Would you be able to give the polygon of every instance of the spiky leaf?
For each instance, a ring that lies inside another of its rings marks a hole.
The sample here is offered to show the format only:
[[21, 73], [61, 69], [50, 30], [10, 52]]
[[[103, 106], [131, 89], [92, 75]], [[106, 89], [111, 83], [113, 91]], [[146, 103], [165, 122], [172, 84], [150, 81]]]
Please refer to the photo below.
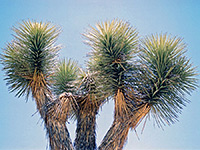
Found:
[[84, 35], [86, 39], [86, 43], [92, 48], [92, 51], [89, 56], [90, 56], [89, 65], [90, 70], [94, 71], [99, 73], [100, 78], [101, 78], [106, 82], [101, 82], [108, 86], [107, 89], [112, 89], [113, 92], [116, 93], [118, 89], [123, 87], [125, 82], [126, 82], [126, 72], [132, 67], [129, 65], [129, 61], [133, 58], [135, 53], [137, 53], [137, 30], [132, 27], [131, 27], [129, 23], [119, 20], [113, 20], [111, 21], [107, 21], [103, 23], [98, 23], [95, 28], [91, 27]]
[[74, 82], [77, 78], [79, 73], [79, 68], [77, 62], [74, 61], [70, 59], [63, 59], [63, 60], [59, 62], [56, 69], [55, 70], [54, 74], [51, 79], [52, 83], [52, 88], [55, 94], [56, 93], [58, 95], [62, 94], [64, 92], [70, 92], [75, 94], [75, 93], [77, 89], [74, 88]]
[[169, 124], [173, 123], [177, 120], [179, 112], [181, 114], [181, 109], [185, 106], [188, 101], [185, 97], [185, 93], [189, 93], [194, 90], [197, 86], [196, 81], [198, 80], [194, 77], [197, 75], [195, 69], [185, 55], [186, 50], [186, 46], [182, 39], [175, 37], [171, 37], [166, 34], [154, 35], [144, 38], [140, 51], [141, 64], [144, 70], [140, 72], [140, 84], [138, 81], [138, 90], [141, 94], [146, 95], [144, 99], [146, 101], [151, 105], [151, 111], [156, 121], [159, 125], [164, 124]]
[[8, 44], [4, 50], [4, 54], [1, 55], [1, 63], [4, 65], [3, 70], [5, 70], [7, 84], [11, 92], [17, 91], [16, 96], [20, 97], [24, 94], [28, 96], [31, 90], [33, 94], [37, 94], [33, 92], [39, 87], [48, 87], [47, 78], [52, 74], [53, 68], [55, 64], [55, 60], [57, 53], [61, 46], [56, 46], [55, 43], [56, 39], [59, 34], [59, 29], [55, 26], [54, 26], [49, 23], [35, 22], [30, 21], [24, 21], [17, 27], [13, 27], [14, 35], [14, 40]]

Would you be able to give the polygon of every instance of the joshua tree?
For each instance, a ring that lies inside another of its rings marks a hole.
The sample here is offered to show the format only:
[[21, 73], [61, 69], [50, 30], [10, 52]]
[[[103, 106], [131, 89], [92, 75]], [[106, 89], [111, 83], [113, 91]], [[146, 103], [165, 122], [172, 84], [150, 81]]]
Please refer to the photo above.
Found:
[[51, 149], [72, 149], [72, 144], [69, 135], [68, 131], [65, 124], [65, 120], [60, 119], [58, 115], [55, 115], [57, 108], [59, 104], [54, 102], [52, 93], [50, 87], [49, 77], [52, 76], [53, 70], [56, 60], [57, 53], [61, 46], [56, 46], [55, 42], [59, 34], [59, 29], [49, 23], [40, 23], [28, 21], [24, 21], [18, 28], [13, 28], [15, 33], [13, 41], [7, 44], [7, 45], [2, 56], [2, 63], [4, 66], [3, 70], [5, 70], [7, 76], [5, 79], [9, 88], [10, 92], [17, 91], [17, 97], [25, 95], [28, 100], [29, 95], [32, 94], [32, 96], [35, 100], [37, 107], [41, 117], [44, 121], [49, 137]]
[[[92, 27], [83, 34], [87, 44], [91, 47], [92, 51], [89, 55], [88, 68], [84, 71], [78, 67], [77, 63], [69, 59], [59, 62], [55, 59], [60, 46], [56, 46], [55, 42], [59, 34], [59, 29], [49, 23], [40, 23], [28, 21], [24, 21], [18, 28], [13, 28], [15, 33], [13, 42], [8, 43], [1, 57], [1, 62], [7, 77], [5, 79], [11, 92], [16, 91], [18, 97], [25, 95], [28, 100], [29, 94], [35, 99], [38, 111], [44, 121], [49, 140], [51, 150], [93, 150], [97, 149], [96, 140], [96, 115], [105, 102], [109, 100], [114, 100], [115, 104], [114, 120], [112, 125], [106, 134], [98, 149], [101, 150], [122, 150], [130, 128], [135, 129], [144, 118], [151, 114], [158, 126], [165, 124], [171, 124], [177, 121], [183, 107], [188, 101], [185, 97], [185, 93], [189, 93], [197, 87], [195, 77], [196, 71], [185, 56], [186, 47], [180, 38], [172, 37], [166, 34], [154, 35], [139, 40], [138, 33], [129, 23], [119, 20], [114, 20], [110, 22], [98, 23], [96, 27]], [[76, 138], [73, 147], [66, 124], [67, 120], [73, 118], [77, 120]]]
[[95, 74], [90, 72], [85, 73], [82, 69], [78, 68], [77, 64], [73, 61], [69, 60], [67, 61], [62, 61], [57, 68], [54, 75], [53, 76], [53, 92], [54, 90], [57, 95], [62, 95], [63, 92], [71, 93], [76, 101], [76, 108], [71, 111], [71, 115], [69, 115], [77, 120], [77, 122], [76, 137], [74, 145], [76, 150], [89, 150], [96, 149], [96, 116], [100, 107], [104, 102], [106, 98], [106, 95], [103, 90], [101, 86], [98, 86], [98, 82], [96, 81]]
[[[105, 136], [99, 148], [100, 149], [122, 149], [130, 128], [135, 129], [144, 117], [150, 114], [152, 115], [158, 125], [175, 123], [183, 107], [188, 101], [184, 96], [185, 93], [189, 93], [196, 88], [195, 70], [192, 66], [189, 61], [184, 55], [186, 51], [186, 46], [180, 38], [167, 36], [167, 34], [155, 35], [150, 36], [143, 39], [139, 42], [137, 40], [137, 32], [128, 23], [121, 21], [114, 20], [111, 22], [100, 23], [96, 25], [97, 29], [91, 28], [85, 35], [87, 42], [92, 49], [89, 62], [89, 68], [93, 71], [97, 72], [99, 77], [107, 82], [101, 82], [107, 89], [111, 89], [113, 99], [115, 102], [115, 106], [114, 121], [111, 127]], [[137, 57], [133, 58], [135, 54]]]
[[[105, 137], [99, 149], [108, 149], [112, 147], [114, 149], [117, 144], [116, 140], [119, 140], [123, 143], [126, 138], [128, 131], [120, 132], [119, 131], [122, 127], [120, 123], [124, 122], [129, 114], [131, 114], [131, 109], [133, 109], [131, 102], [135, 102], [131, 99], [132, 96], [130, 92], [128, 92], [131, 88], [130, 81], [131, 77], [131, 73], [135, 72], [136, 68], [131, 62], [138, 51], [138, 34], [136, 30], [127, 23], [122, 21], [113, 20], [112, 22], [108, 22], [102, 23], [97, 24], [97, 29], [93, 28], [83, 35], [87, 38], [87, 44], [92, 47], [92, 51], [90, 55], [89, 65], [89, 69], [97, 73], [99, 77], [100, 81], [104, 86], [106, 88], [103, 90], [108, 90], [110, 94], [115, 103], [114, 121], [112, 126], [110, 130], [113, 133], [117, 135], [110, 136], [109, 132]], [[113, 145], [109, 144], [113, 141]]]

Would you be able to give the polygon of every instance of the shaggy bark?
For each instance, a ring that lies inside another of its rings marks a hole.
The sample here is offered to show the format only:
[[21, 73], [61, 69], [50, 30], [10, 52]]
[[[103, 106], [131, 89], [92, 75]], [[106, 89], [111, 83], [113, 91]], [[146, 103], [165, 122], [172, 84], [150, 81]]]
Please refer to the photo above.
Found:
[[50, 143], [48, 144], [50, 144], [50, 148], [53, 150], [73, 150], [73, 147], [68, 130], [66, 126], [65, 122], [61, 122], [52, 120], [50, 122], [49, 120], [46, 124], [47, 131], [49, 136]]
[[[45, 125], [47, 134], [49, 138], [49, 145], [51, 150], [73, 150], [73, 147], [69, 132], [66, 126], [66, 119], [68, 114], [64, 111], [65, 107], [61, 107], [62, 106], [65, 106], [66, 104], [61, 102], [67, 102], [66, 98], [62, 99], [62, 98], [57, 99], [54, 102], [50, 92], [48, 90], [44, 89], [40, 89], [33, 95], [36, 101], [37, 106], [37, 110], [38, 109], [42, 119], [44, 120]], [[63, 109], [59, 109], [60, 107]]]
[[128, 133], [130, 128], [131, 128], [135, 129], [138, 124], [146, 115], [149, 112], [150, 108], [148, 104], [142, 104], [138, 109], [133, 112], [128, 116], [127, 117], [120, 120], [119, 119], [115, 119], [112, 125], [106, 134], [102, 141], [102, 142], [98, 148], [98, 150], [122, 150], [123, 147], [127, 139]]
[[76, 150], [95, 150], [96, 148], [96, 116], [97, 112], [95, 111], [87, 112], [79, 111], [78, 114], [77, 118], [77, 122], [76, 137], [74, 145]]

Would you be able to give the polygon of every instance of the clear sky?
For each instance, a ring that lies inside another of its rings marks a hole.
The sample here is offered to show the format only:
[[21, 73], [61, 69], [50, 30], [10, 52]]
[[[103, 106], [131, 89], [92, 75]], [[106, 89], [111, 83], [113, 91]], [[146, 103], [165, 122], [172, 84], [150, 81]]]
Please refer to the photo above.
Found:
[[[94, 26], [96, 22], [101, 21], [109, 20], [117, 18], [129, 21], [131, 25], [137, 28], [141, 36], [149, 35], [153, 33], [168, 33], [182, 37], [188, 46], [188, 50], [187, 54], [199, 72], [200, 56], [200, 1], [196, 0], [0, 0], [0, 48], [4, 48], [7, 42], [11, 41], [13, 32], [11, 28], [19, 22], [29, 19], [39, 21], [49, 21], [63, 29], [57, 43], [62, 44], [63, 48], [60, 52], [60, 58], [66, 57], [75, 59], [84, 67], [87, 59], [86, 54], [89, 52], [90, 48], [83, 44], [83, 39], [81, 35], [90, 25]], [[31, 99], [26, 103], [24, 98], [19, 99], [14, 97], [14, 93], [10, 94], [5, 84], [4, 77], [4, 73], [0, 70], [0, 150], [46, 150], [47, 142], [43, 124], [38, 114], [32, 116], [36, 111], [35, 103]], [[178, 150], [195, 150], [200, 149], [200, 96], [199, 89], [187, 97], [192, 101], [184, 110], [177, 123], [169, 127], [164, 127], [164, 131], [154, 126], [152, 121], [149, 120], [142, 135], [141, 132], [142, 124], [137, 128], [137, 137], [135, 131], [131, 131], [126, 145], [123, 150]], [[98, 116], [97, 135], [97, 144], [100, 142], [112, 122], [113, 110], [113, 101], [103, 107]], [[71, 122], [68, 126], [70, 130], [71, 136], [74, 140], [75, 123]]]

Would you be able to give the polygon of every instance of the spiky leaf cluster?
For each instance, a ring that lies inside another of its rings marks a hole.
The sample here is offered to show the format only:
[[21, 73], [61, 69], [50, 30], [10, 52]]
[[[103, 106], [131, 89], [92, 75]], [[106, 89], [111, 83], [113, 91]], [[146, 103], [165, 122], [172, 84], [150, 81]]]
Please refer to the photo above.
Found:
[[52, 86], [52, 88], [55, 94], [59, 95], [63, 93], [63, 92], [67, 92], [76, 93], [75, 89], [76, 90], [77, 90], [74, 86], [74, 82], [77, 78], [80, 71], [79, 67], [78, 66], [77, 62], [74, 61], [70, 59], [63, 59], [63, 60], [59, 62], [55, 70], [54, 74], [51, 79], [53, 83]]
[[102, 23], [97, 23], [96, 28], [90, 27], [92, 28], [88, 31], [84, 35], [87, 41], [86, 42], [92, 48], [92, 52], [90, 54], [89, 67], [92, 71], [100, 73], [99, 74], [100, 78], [104, 80], [106, 85], [108, 85], [107, 89], [112, 89], [114, 93], [115, 92], [116, 92], [118, 88], [122, 88], [123, 87], [126, 80], [125, 74], [131, 68], [129, 64], [129, 61], [133, 58], [135, 53], [137, 52], [136, 48], [137, 42], [137, 34], [136, 29], [130, 26], [130, 24], [126, 22], [119, 20], [114, 20], [109, 22], [109, 21]]
[[188, 101], [184, 96], [184, 92], [189, 93], [196, 88], [196, 81], [195, 77], [196, 73], [194, 68], [192, 66], [189, 61], [184, 55], [186, 51], [186, 46], [182, 39], [175, 37], [171, 37], [166, 34], [159, 35], [154, 35], [147, 37], [143, 39], [140, 51], [140, 61], [143, 71], [140, 72], [140, 83], [138, 83], [138, 90], [141, 94], [145, 95], [144, 100], [149, 102], [151, 106], [151, 111], [159, 126], [161, 123], [166, 124], [174, 123], [177, 119], [178, 115], [181, 111], [182, 107], [185, 106]]
[[11, 92], [18, 91], [16, 95], [20, 97], [20, 96], [26, 94], [27, 98], [31, 90], [33, 90], [37, 87], [44, 87], [48, 84], [46, 79], [50, 76], [52, 72], [52, 68], [54, 67], [55, 63], [55, 58], [60, 47], [59, 46], [55, 46], [55, 42], [59, 34], [59, 29], [49, 23], [44, 23], [40, 22], [40, 23], [28, 21], [23, 21], [23, 23], [18, 25], [20, 27], [14, 27], [13, 30], [15, 32], [13, 41], [7, 44], [3, 55], [1, 55], [2, 59], [3, 68], [6, 72], [6, 76], [5, 81], [6, 79], [8, 85]]
[[[64, 60], [56, 65], [55, 60], [58, 51], [60, 47], [54, 45], [60, 30], [48, 23], [25, 21], [16, 28], [13, 29], [15, 33], [13, 42], [8, 43], [1, 57], [1, 63], [3, 64], [7, 83], [11, 92], [16, 91], [18, 97], [24, 95], [28, 96], [31, 92], [36, 101], [37, 107], [44, 121], [49, 135], [50, 143], [52, 149], [73, 149], [71, 141], [65, 123], [71, 117], [77, 118], [77, 125], [75, 145], [78, 149], [96, 149], [95, 136], [95, 119], [99, 109], [108, 97], [114, 98], [115, 104], [114, 121], [112, 126], [108, 131], [99, 149], [122, 149], [127, 137], [130, 128], [135, 129], [144, 117], [148, 114], [152, 114], [159, 126], [163, 124], [169, 124], [174, 123], [177, 119], [179, 114], [188, 101], [185, 97], [184, 93], [189, 93], [197, 87], [196, 82], [196, 72], [189, 60], [185, 57], [186, 47], [181, 38], [171, 37], [166, 34], [156, 35], [149, 36], [143, 39], [141, 43], [138, 42], [138, 33], [129, 23], [119, 20], [114, 20], [96, 24], [96, 28], [91, 27], [84, 35], [86, 42], [92, 49], [88, 63], [89, 72], [80, 72], [80, 70], [76, 63], [70, 60]], [[60, 97], [53, 101], [52, 91]], [[52, 82], [51, 89], [49, 87]]]

